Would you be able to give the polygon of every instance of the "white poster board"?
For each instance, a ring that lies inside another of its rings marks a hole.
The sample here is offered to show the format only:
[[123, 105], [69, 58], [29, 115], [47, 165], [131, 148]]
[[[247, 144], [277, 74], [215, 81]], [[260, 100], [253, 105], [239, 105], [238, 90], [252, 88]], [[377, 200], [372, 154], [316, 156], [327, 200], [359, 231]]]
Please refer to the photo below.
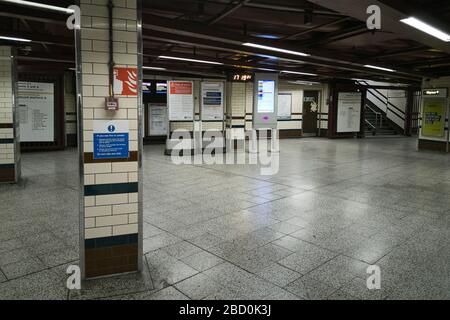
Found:
[[194, 113], [193, 81], [169, 81], [168, 84], [169, 87], [167, 100], [168, 102], [168, 107], [169, 121], [193, 121]]
[[337, 119], [337, 133], [360, 132], [361, 114], [362, 94], [359, 92], [340, 92], [338, 96]]
[[292, 115], [292, 94], [288, 93], [279, 93], [278, 98], [278, 118], [281, 119], [290, 119]]
[[19, 112], [20, 130], [21, 142], [54, 142], [54, 83], [18, 82], [18, 98]]
[[149, 134], [151, 136], [163, 136], [167, 135], [167, 104], [150, 103], [148, 104], [149, 120], [148, 118]]
[[202, 120], [215, 120], [222, 121], [224, 118], [224, 82], [201, 82], [201, 108], [202, 106], [201, 114]]

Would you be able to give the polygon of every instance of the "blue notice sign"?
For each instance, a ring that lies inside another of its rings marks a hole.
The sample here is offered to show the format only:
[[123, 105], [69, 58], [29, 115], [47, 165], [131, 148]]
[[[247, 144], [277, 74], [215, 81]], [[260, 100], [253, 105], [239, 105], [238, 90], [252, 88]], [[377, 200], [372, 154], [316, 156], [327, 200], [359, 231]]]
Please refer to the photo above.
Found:
[[94, 141], [93, 145], [94, 151], [94, 159], [106, 159], [129, 158], [129, 134], [127, 129], [121, 128], [119, 127], [124, 127], [110, 122], [108, 123], [103, 122], [104, 123], [98, 123], [97, 130], [94, 129], [93, 139]]

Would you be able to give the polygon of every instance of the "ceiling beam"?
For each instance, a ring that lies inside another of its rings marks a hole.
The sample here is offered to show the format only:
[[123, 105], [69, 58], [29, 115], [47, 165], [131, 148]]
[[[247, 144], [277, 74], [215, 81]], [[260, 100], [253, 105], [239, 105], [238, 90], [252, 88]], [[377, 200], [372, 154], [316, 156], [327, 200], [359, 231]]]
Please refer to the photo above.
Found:
[[287, 36], [280, 39], [281, 40], [287, 40], [294, 39], [299, 37], [310, 33], [314, 31], [319, 31], [324, 28], [332, 26], [352, 19], [353, 18], [348, 17], [344, 17], [333, 21], [316, 26]]
[[234, 12], [243, 6], [249, 3], [252, 0], [241, 0], [236, 2], [232, 1], [231, 3], [231, 7], [228, 8], [214, 18], [210, 21], [209, 20], [208, 25], [212, 25], [218, 22]]

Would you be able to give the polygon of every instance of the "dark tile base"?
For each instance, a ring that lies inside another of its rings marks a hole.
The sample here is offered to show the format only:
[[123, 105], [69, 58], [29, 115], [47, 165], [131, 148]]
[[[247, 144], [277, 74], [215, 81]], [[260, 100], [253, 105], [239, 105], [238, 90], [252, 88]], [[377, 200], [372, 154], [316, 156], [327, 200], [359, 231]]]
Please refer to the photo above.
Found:
[[86, 240], [85, 245], [85, 274], [86, 278], [93, 278], [110, 275], [128, 272], [138, 271], [138, 250], [137, 235], [128, 235], [126, 236], [111, 237], [92, 240]]
[[2, 168], [0, 165], [0, 183], [11, 183], [15, 182], [15, 170], [14, 166], [10, 167], [6, 167]]
[[446, 152], [446, 144], [445, 142], [429, 140], [419, 139], [419, 141], [418, 146], [419, 150], [430, 150], [435, 151]]

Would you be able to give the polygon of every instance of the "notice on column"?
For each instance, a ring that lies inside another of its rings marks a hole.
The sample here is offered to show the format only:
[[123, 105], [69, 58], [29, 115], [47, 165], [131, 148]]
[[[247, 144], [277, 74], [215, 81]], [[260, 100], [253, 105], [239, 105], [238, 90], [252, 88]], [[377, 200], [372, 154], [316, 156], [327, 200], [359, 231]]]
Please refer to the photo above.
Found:
[[22, 142], [54, 142], [54, 83], [18, 82], [18, 100], [19, 110], [20, 132]]
[[340, 92], [338, 97], [337, 124], [337, 133], [343, 133], [358, 132], [360, 131], [361, 115], [362, 93], [358, 92]]
[[94, 159], [118, 159], [129, 158], [129, 124], [128, 120], [114, 120], [110, 121], [104, 120], [94, 120], [94, 130], [93, 134], [94, 146]]
[[193, 82], [187, 81], [169, 81], [169, 92], [168, 96], [169, 120], [172, 121], [193, 121], [194, 106], [193, 91]]

